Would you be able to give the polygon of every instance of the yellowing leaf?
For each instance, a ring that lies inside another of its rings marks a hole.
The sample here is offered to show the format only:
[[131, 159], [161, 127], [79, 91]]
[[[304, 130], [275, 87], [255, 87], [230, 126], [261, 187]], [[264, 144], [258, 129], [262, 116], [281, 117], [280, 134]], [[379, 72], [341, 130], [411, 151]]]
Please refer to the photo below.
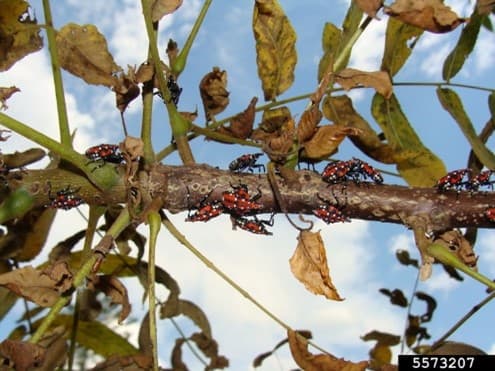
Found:
[[465, 19], [459, 18], [456, 13], [451, 10], [448, 6], [444, 5], [442, 0], [417, 0], [413, 1], [407, 0], [397, 0], [391, 5], [384, 8], [385, 13], [393, 17], [397, 18], [404, 23], [409, 24], [434, 33], [442, 33], [451, 31], [465, 21]]
[[304, 284], [307, 289], [314, 294], [323, 295], [329, 299], [339, 301], [343, 300], [338, 293], [330, 278], [325, 249], [324, 245], [319, 232], [301, 231], [298, 240], [298, 244], [294, 253], [290, 260], [290, 264], [291, 270], [295, 277]]
[[176, 11], [182, 4], [183, 0], [155, 0], [152, 5], [152, 21], [155, 22], [159, 21], [164, 15], [170, 14]]
[[425, 147], [402, 111], [397, 99], [394, 94], [388, 100], [379, 94], [375, 94], [372, 103], [372, 112], [373, 116], [382, 129], [388, 142], [395, 151], [394, 159], [397, 164], [397, 169], [401, 175], [411, 186], [422, 187], [430, 187], [434, 185], [438, 179], [446, 173], [446, 169], [442, 161], [434, 154], [429, 149]]
[[255, 0], [253, 19], [253, 29], [256, 45], [258, 74], [261, 80], [265, 100], [272, 100], [285, 91], [291, 86], [294, 80], [294, 71], [297, 60], [297, 56], [295, 48], [296, 34], [282, 8], [277, 0]]
[[43, 41], [40, 35], [40, 29], [35, 26], [37, 23], [36, 19], [31, 18], [29, 14], [29, 3], [22, 0], [0, 0], [0, 71], [8, 70], [15, 63], [27, 55], [41, 49], [43, 45]]
[[61, 28], [57, 34], [56, 39], [59, 60], [62, 68], [79, 77], [90, 84], [101, 85], [113, 87], [118, 85], [118, 80], [115, 74], [123, 69], [114, 62], [112, 55], [108, 51], [106, 40], [94, 25], [79, 25], [71, 23]]
[[392, 82], [388, 73], [384, 71], [378, 71], [370, 72], [362, 71], [350, 68], [346, 68], [335, 75], [335, 81], [342, 86], [345, 90], [349, 90], [354, 87], [361, 85], [367, 87], [371, 86], [380, 94], [389, 99], [393, 91]]
[[394, 76], [403, 66], [412, 52], [412, 47], [422, 34], [423, 30], [414, 26], [409, 25], [390, 17], [387, 24], [384, 53], [380, 70], [381, 69], [389, 72], [390, 76]]

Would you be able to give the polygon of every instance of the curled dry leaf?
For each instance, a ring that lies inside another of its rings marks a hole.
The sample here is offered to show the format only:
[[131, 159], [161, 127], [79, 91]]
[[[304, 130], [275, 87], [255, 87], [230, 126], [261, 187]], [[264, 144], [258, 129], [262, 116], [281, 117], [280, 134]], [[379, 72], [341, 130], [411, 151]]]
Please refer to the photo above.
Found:
[[27, 55], [41, 49], [43, 45], [43, 41], [40, 35], [40, 28], [36, 27], [37, 22], [35, 18], [31, 18], [29, 10], [30, 6], [28, 2], [23, 0], [13, 0], [5, 1], [0, 1], [0, 71], [5, 71], [18, 61]]
[[265, 100], [272, 100], [285, 91], [291, 86], [294, 80], [294, 71], [297, 61], [297, 55], [295, 47], [296, 39], [296, 34], [289, 20], [277, 0], [256, 0], [253, 12], [253, 29], [256, 45], [258, 74], [262, 83], [262, 87]]
[[477, 5], [476, 3], [477, 10], [480, 15], [487, 15], [491, 13], [494, 10], [495, 6], [495, 1], [493, 0], [477, 0]]
[[[49, 307], [53, 305], [61, 295], [65, 292], [64, 288], [71, 287], [72, 280], [72, 276], [69, 271], [59, 267], [54, 271], [50, 272], [50, 270], [41, 271], [29, 266], [28, 266], [0, 275], [0, 285], [5, 287], [17, 294], [43, 307]], [[45, 273], [45, 271], [49, 272], [51, 275]]]
[[88, 279], [88, 288], [102, 292], [111, 299], [112, 304], [122, 304], [122, 309], [119, 316], [119, 324], [126, 319], [130, 313], [131, 309], [131, 304], [130, 304], [126, 288], [121, 282], [118, 278], [112, 275], [94, 275]]
[[114, 87], [119, 86], [119, 81], [115, 74], [123, 70], [114, 61], [113, 57], [108, 50], [107, 43], [104, 37], [94, 25], [78, 25], [73, 23], [69, 23], [61, 28], [57, 34], [56, 39], [59, 60], [62, 68], [75, 75], [81, 78], [89, 84], [102, 85], [109, 87]]
[[415, 294], [415, 296], [420, 300], [425, 301], [427, 308], [426, 312], [420, 317], [422, 322], [428, 322], [430, 321], [437, 306], [436, 300], [431, 296], [423, 292], [419, 291], [418, 290]]
[[20, 89], [15, 86], [10, 86], [12, 87], [0, 87], [0, 110], [6, 110], [8, 107], [6, 103], [6, 102], [14, 93], [19, 92], [20, 92]]
[[357, 5], [362, 11], [368, 15], [373, 18], [376, 18], [376, 14], [378, 10], [382, 7], [383, 4], [383, 0], [356, 0]]
[[335, 81], [342, 86], [345, 90], [349, 90], [357, 86], [373, 87], [376, 91], [387, 99], [391, 96], [393, 91], [392, 82], [389, 74], [385, 71], [378, 71], [368, 72], [350, 68], [346, 68], [335, 75]]
[[273, 137], [266, 141], [264, 151], [272, 161], [277, 162], [285, 162], [286, 157], [290, 152], [294, 145], [295, 129], [289, 129], [283, 131], [279, 136]]
[[471, 268], [477, 270], [477, 262], [478, 258], [475, 254], [473, 248], [467, 239], [462, 235], [460, 231], [456, 230], [451, 230], [441, 234], [433, 241], [442, 245], [457, 256], [462, 262]]
[[134, 72], [130, 66], [127, 74], [122, 74], [118, 77], [117, 84], [114, 88], [116, 95], [116, 106], [120, 112], [124, 112], [131, 101], [138, 97], [141, 91], [135, 80]]
[[4, 366], [8, 366], [20, 371], [26, 371], [42, 365], [45, 358], [45, 349], [39, 345], [31, 343], [6, 339], [0, 345], [0, 357], [7, 359], [8, 364], [4, 364]]
[[390, 302], [395, 305], [403, 307], [407, 307], [408, 305], [408, 301], [401, 290], [399, 289], [395, 289], [392, 291], [389, 290], [384, 288], [382, 288], [378, 291], [390, 298]]
[[178, 45], [174, 40], [170, 39], [167, 45], [166, 53], [168, 57], [169, 63], [172, 67], [174, 64], [174, 62], [179, 53], [179, 50]]
[[326, 125], [324, 126], [318, 127], [315, 133], [311, 138], [311, 139], [302, 144], [303, 148], [302, 157], [308, 159], [312, 159], [312, 160], [325, 158], [337, 152], [339, 146], [346, 136], [352, 136], [361, 134], [360, 129], [354, 128], [350, 128], [334, 125]]
[[418, 0], [414, 1], [406, 0], [397, 0], [391, 5], [384, 8], [385, 13], [400, 20], [405, 23], [434, 33], [443, 33], [451, 31], [462, 23], [467, 20], [460, 17], [453, 11], [448, 6], [444, 5], [442, 0]]
[[202, 332], [198, 333], [194, 333], [190, 338], [196, 345], [201, 352], [210, 359], [210, 364], [206, 367], [211, 370], [216, 369], [221, 369], [225, 368], [229, 366], [229, 360], [225, 357], [218, 354], [218, 343], [213, 339]]
[[154, 69], [153, 67], [150, 63], [146, 62], [140, 65], [137, 70], [134, 74], [134, 81], [137, 83], [144, 83], [152, 80], [154, 73]]
[[421, 320], [419, 316], [408, 315], [408, 324], [405, 333], [405, 337], [407, 346], [410, 347], [416, 342], [420, 342], [423, 339], [430, 339], [431, 335], [428, 332], [426, 327], [421, 326]]
[[230, 121], [230, 125], [227, 127], [221, 127], [217, 129], [220, 133], [228, 135], [235, 138], [246, 139], [250, 137], [252, 133], [255, 116], [255, 110], [258, 99], [257, 97], [253, 97], [250, 102], [247, 108], [241, 113], [237, 115]]
[[313, 104], [309, 110], [305, 110], [302, 115], [297, 125], [297, 135], [299, 143], [303, 143], [309, 139], [314, 135], [317, 126], [321, 120], [323, 116], [322, 112], [319, 109], [317, 104]]
[[155, 0], [152, 5], [152, 10], [151, 8], [152, 16], [152, 21], [155, 22], [159, 21], [164, 15], [170, 14], [176, 11], [182, 4], [183, 0]]
[[307, 289], [311, 292], [318, 295], [323, 295], [329, 299], [339, 301], [343, 300], [338, 293], [330, 278], [325, 249], [323, 241], [319, 232], [301, 231], [298, 240], [298, 244], [294, 253], [290, 260], [290, 264], [291, 270], [295, 277], [304, 284]]
[[200, 93], [204, 108], [207, 120], [210, 120], [212, 116], [221, 112], [226, 108], [229, 103], [229, 93], [226, 88], [227, 84], [227, 74], [225, 70], [221, 71], [218, 67], [214, 67], [212, 71], [206, 74], [202, 79], [199, 85]]
[[320, 354], [314, 355], [308, 351], [308, 341], [301, 336], [296, 332], [288, 329], [288, 337], [291, 353], [296, 363], [305, 371], [364, 371], [368, 365], [368, 361], [363, 361], [356, 363], [339, 358], [336, 357], [330, 354]]
[[145, 355], [140, 353], [140, 354], [131, 355], [127, 356], [111, 356], [104, 361], [96, 365], [91, 371], [109, 371], [111, 370], [128, 371], [149, 370], [152, 369], [153, 360], [152, 362], [152, 356]]

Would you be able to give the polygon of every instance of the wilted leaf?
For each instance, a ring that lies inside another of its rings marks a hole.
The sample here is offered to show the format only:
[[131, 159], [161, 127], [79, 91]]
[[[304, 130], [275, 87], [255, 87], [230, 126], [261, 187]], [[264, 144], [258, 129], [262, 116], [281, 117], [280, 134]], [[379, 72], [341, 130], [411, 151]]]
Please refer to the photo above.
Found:
[[451, 230], [445, 232], [441, 234], [435, 238], [434, 242], [439, 244], [445, 247], [449, 251], [454, 254], [465, 264], [471, 268], [477, 270], [477, 258], [471, 245], [461, 233], [457, 230]]
[[460, 342], [446, 341], [432, 351], [431, 351], [426, 354], [441, 355], [486, 355], [486, 352], [470, 344], [462, 343]]
[[422, 315], [421, 316], [420, 318], [422, 323], [430, 321], [437, 306], [436, 300], [431, 296], [423, 292], [418, 291], [414, 294], [418, 299], [426, 302], [427, 308], [426, 313]]
[[46, 332], [37, 344], [43, 347], [45, 351], [45, 355], [42, 367], [34, 369], [36, 371], [55, 370], [63, 366], [68, 356], [69, 347], [65, 338], [65, 329], [61, 326], [52, 329]]
[[297, 60], [297, 56], [295, 46], [296, 38], [296, 34], [282, 8], [277, 0], [256, 0], [253, 15], [253, 30], [256, 43], [258, 74], [261, 80], [265, 100], [272, 100], [285, 91], [292, 85], [294, 78], [294, 71]]
[[131, 101], [138, 97], [141, 91], [137, 84], [134, 80], [135, 76], [130, 76], [133, 74], [133, 70], [130, 67], [127, 74], [120, 74], [118, 80], [118, 84], [114, 88], [116, 96], [116, 106], [120, 112], [124, 112]]
[[384, 71], [378, 71], [370, 72], [362, 71], [350, 68], [346, 68], [335, 75], [335, 81], [342, 86], [345, 90], [349, 90], [357, 86], [373, 87], [376, 91], [378, 93], [389, 99], [393, 91], [392, 82], [388, 73]]
[[390, 347], [379, 342], [377, 342], [373, 348], [369, 351], [370, 359], [370, 369], [375, 370], [379, 370], [383, 365], [390, 364], [392, 357], [392, 351]]
[[387, 24], [384, 53], [380, 70], [389, 71], [390, 76], [394, 76], [403, 66], [412, 52], [413, 47], [423, 32], [422, 29], [409, 25], [399, 21], [393, 18], [389, 18]]
[[119, 316], [119, 323], [125, 320], [128, 316], [131, 310], [131, 305], [128, 296], [126, 287], [113, 275], [94, 275], [88, 279], [88, 288], [102, 292], [111, 299], [111, 304], [118, 304], [122, 305], [122, 309]]
[[383, 294], [389, 297], [392, 304], [403, 307], [407, 307], [408, 303], [408, 302], [402, 291], [398, 289], [395, 289], [392, 291], [383, 288], [379, 290], [379, 291]]
[[19, 0], [0, 0], [0, 71], [6, 71], [19, 60], [29, 54], [37, 51], [41, 49], [43, 45], [43, 41], [40, 35], [40, 29], [34, 25], [38, 24], [35, 18], [31, 18], [30, 11], [30, 6], [27, 1]]
[[6, 102], [14, 93], [19, 92], [20, 92], [20, 89], [14, 86], [6, 88], [7, 87], [0, 87], [0, 110], [6, 110], [8, 107], [6, 103]]
[[432, 337], [428, 333], [426, 327], [421, 327], [421, 320], [419, 316], [415, 316], [409, 315], [408, 318], [408, 325], [405, 332], [406, 343], [408, 347], [411, 347], [415, 342], [419, 342], [423, 339], [429, 339]]
[[117, 371], [115, 370], [124, 371], [149, 370], [152, 369], [152, 357], [142, 354], [138, 354], [130, 356], [111, 356], [104, 361], [98, 364], [93, 368], [89, 371]]
[[152, 5], [152, 21], [155, 22], [159, 21], [164, 15], [170, 14], [176, 11], [182, 4], [183, 0], [155, 0]]
[[22, 268], [0, 275], [0, 285], [5, 287], [17, 294], [41, 306], [46, 307], [52, 306], [57, 300], [63, 292], [60, 288], [66, 286], [68, 286], [63, 282], [71, 277], [58, 277], [52, 278], [47, 274], [30, 266]]
[[417, 267], [415, 268], [419, 268], [419, 264], [417, 259], [411, 259], [410, 256], [409, 252], [406, 250], [400, 249], [396, 251], [396, 257], [401, 264], [406, 266], [411, 265]]
[[211, 327], [207, 317], [203, 310], [191, 301], [180, 299], [171, 301], [171, 296], [161, 307], [160, 314], [161, 319], [174, 317], [181, 314], [191, 319], [202, 332], [203, 333], [211, 337]]
[[313, 104], [310, 109], [304, 111], [297, 125], [297, 135], [299, 143], [303, 143], [309, 139], [315, 134], [316, 128], [322, 118], [322, 114], [319, 109], [317, 104]]
[[437, 88], [437, 95], [443, 108], [456, 120], [466, 138], [469, 142], [473, 151], [481, 162], [488, 168], [491, 169], [495, 168], [495, 156], [486, 146], [478, 136], [472, 123], [464, 108], [461, 100], [454, 90], [447, 88]]
[[200, 93], [205, 111], [206, 120], [210, 121], [211, 117], [223, 111], [229, 103], [229, 93], [226, 89], [227, 83], [227, 75], [226, 71], [220, 71], [219, 67], [214, 67], [212, 71], [206, 74], [202, 79], [199, 85]]
[[39, 345], [31, 343], [6, 339], [0, 345], [0, 356], [8, 360], [8, 364], [3, 365], [14, 368], [18, 371], [26, 371], [39, 366], [43, 363], [45, 356], [45, 349]]
[[241, 113], [237, 115], [230, 121], [230, 125], [227, 127], [221, 127], [216, 130], [221, 133], [226, 134], [230, 136], [235, 138], [246, 139], [250, 137], [252, 133], [255, 116], [255, 110], [258, 99], [257, 97], [253, 97], [250, 102], [247, 108]]
[[375, 94], [372, 103], [372, 112], [373, 116], [382, 129], [388, 142], [395, 151], [394, 159], [397, 164], [397, 169], [409, 185], [419, 187], [430, 187], [436, 184], [437, 180], [447, 172], [443, 162], [427, 148], [423, 144], [401, 109], [400, 105], [394, 94], [390, 99], [386, 99], [381, 95]]
[[356, 0], [356, 2], [360, 9], [364, 12], [369, 16], [375, 19], [377, 11], [381, 8], [383, 4], [383, 0]]
[[339, 358], [336, 357], [330, 354], [320, 354], [314, 355], [308, 351], [308, 342], [300, 336], [294, 331], [288, 329], [288, 337], [291, 353], [297, 365], [306, 371], [364, 371], [368, 365], [368, 361], [363, 361], [356, 363]]
[[[4, 287], [0, 287], [0, 319], [1, 321], [8, 312], [9, 312], [16, 302], [18, 298], [13, 292]], [[0, 278], [3, 273], [10, 272], [12, 269], [10, 265], [6, 260], [0, 260]]]
[[489, 12], [492, 12], [495, 6], [495, 1], [493, 0], [477, 0], [476, 8], [479, 14], [483, 15], [487, 15], [491, 13]]
[[[271, 351], [263, 353], [257, 356], [253, 361], [253, 367], [255, 368], [261, 366], [264, 360], [270, 356], [278, 349], [285, 344], [288, 343], [288, 338], [286, 338], [281, 341], [275, 345], [275, 346]], [[297, 330], [296, 332], [300, 335], [307, 339], [311, 339], [313, 334], [309, 331], [305, 330]]]
[[401, 337], [397, 335], [392, 334], [378, 331], [371, 331], [360, 338], [364, 341], [376, 341], [384, 345], [391, 346], [393, 346], [399, 344]]
[[301, 157], [312, 159], [321, 159], [326, 158], [335, 153], [336, 153], [341, 142], [348, 136], [358, 135], [360, 133], [359, 129], [354, 128], [350, 128], [334, 125], [325, 125], [317, 128], [315, 133], [310, 140], [306, 141], [303, 145], [304, 149]]
[[385, 13], [392, 17], [396, 17], [403, 22], [434, 33], [442, 33], [451, 31], [465, 21], [465, 19], [459, 18], [456, 13], [452, 11], [449, 7], [443, 4], [442, 0], [418, 0], [414, 1], [406, 0], [396, 0], [392, 5], [384, 7]]
[[339, 301], [343, 300], [338, 293], [330, 278], [325, 249], [324, 245], [319, 232], [301, 231], [298, 240], [298, 245], [293, 255], [290, 260], [290, 268], [295, 277], [304, 284], [307, 289], [314, 294], [323, 295], [329, 299]]
[[153, 78], [154, 73], [154, 69], [153, 65], [147, 62], [143, 63], [142, 63], [134, 73], [134, 77], [133, 80], [137, 83], [144, 83], [152, 80]]
[[211, 370], [216, 369], [221, 369], [225, 368], [229, 366], [229, 360], [223, 356], [218, 354], [218, 345], [216, 341], [210, 337], [203, 333], [194, 333], [190, 338], [196, 345], [201, 352], [210, 359], [210, 363], [206, 368]]
[[62, 68], [81, 78], [89, 84], [102, 85], [109, 87], [113, 87], [118, 86], [119, 82], [115, 74], [123, 69], [114, 62], [112, 55], [108, 52], [107, 43], [104, 37], [95, 26], [90, 24], [81, 26], [73, 23], [70, 23], [62, 27], [57, 34], [56, 39], [59, 60]]
[[444, 80], [448, 81], [458, 73], [474, 48], [477, 40], [483, 17], [481, 16], [475, 11], [471, 16], [469, 21], [462, 30], [457, 44], [444, 61], [442, 72], [442, 76]]

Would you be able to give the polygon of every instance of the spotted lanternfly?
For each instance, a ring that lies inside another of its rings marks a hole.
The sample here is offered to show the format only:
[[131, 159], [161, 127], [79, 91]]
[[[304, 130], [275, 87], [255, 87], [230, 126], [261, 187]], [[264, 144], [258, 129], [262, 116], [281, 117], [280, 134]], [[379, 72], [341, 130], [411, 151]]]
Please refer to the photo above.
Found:
[[361, 177], [366, 180], [369, 178], [374, 182], [378, 184], [383, 183], [383, 178], [380, 172], [373, 167], [367, 163], [357, 158], [353, 158], [352, 160], [348, 161], [350, 168], [351, 168], [350, 175], [356, 178]]
[[[197, 207], [189, 207], [188, 215], [185, 221], [194, 222], [203, 221], [201, 222], [206, 222], [215, 217], [219, 216], [224, 210], [223, 204], [219, 200], [215, 200], [208, 202], [206, 201], [209, 197], [213, 191], [211, 191], [201, 199]], [[187, 196], [189, 201], [190, 195], [188, 190]], [[197, 210], [193, 213], [191, 212], [193, 209]]]
[[331, 224], [339, 222], [350, 222], [351, 220], [343, 213], [341, 208], [338, 207], [338, 205], [333, 205], [327, 200], [317, 195], [320, 200], [323, 200], [324, 204], [319, 205], [316, 209], [312, 210], [313, 214], [324, 221], [327, 224]]
[[440, 191], [444, 191], [454, 189], [459, 193], [464, 187], [464, 189], [468, 188], [470, 183], [469, 179], [471, 174], [471, 169], [458, 169], [460, 170], [455, 170], [448, 173], [437, 181], [436, 188]]
[[99, 144], [101, 145], [94, 146], [87, 149], [85, 153], [86, 157], [92, 161], [96, 162], [99, 161], [120, 164], [124, 162], [124, 158], [122, 154], [118, 145], [110, 144]]
[[243, 155], [232, 161], [229, 165], [229, 169], [234, 172], [241, 172], [247, 170], [253, 173], [255, 168], [259, 169], [263, 169], [263, 172], [265, 172], [265, 166], [262, 164], [256, 164], [258, 158], [264, 154], [262, 153], [255, 153], [253, 154], [247, 154]]
[[247, 185], [243, 184], [238, 185], [240, 186], [232, 186], [233, 191], [224, 191], [222, 194], [222, 204], [228, 212], [234, 215], [246, 215], [250, 214], [255, 213], [263, 208], [263, 205], [256, 202], [261, 196], [261, 192], [259, 189], [257, 194], [253, 196], [250, 196]]
[[495, 182], [490, 179], [493, 172], [492, 170], [485, 170], [474, 176], [470, 179], [468, 187], [471, 191], [478, 191], [481, 186], [490, 186], [492, 190], [493, 188], [493, 183]]
[[351, 172], [352, 168], [351, 164], [347, 161], [335, 161], [326, 165], [321, 175], [323, 180], [328, 183], [335, 183], [344, 182], [349, 180], [349, 173]]
[[49, 199], [52, 201], [47, 206], [47, 207], [66, 210], [76, 207], [80, 205], [85, 202], [81, 198], [75, 195], [79, 189], [76, 190], [72, 189], [68, 185], [68, 187], [56, 192], [56, 196], [52, 196], [49, 191]]
[[273, 226], [273, 221], [274, 215], [273, 213], [269, 220], [260, 220], [255, 216], [252, 218], [240, 217], [236, 217], [232, 216], [231, 218], [233, 225], [234, 230], [237, 227], [255, 234], [272, 235], [273, 233], [267, 230], [266, 226]]
[[179, 99], [183, 89], [179, 87], [175, 79], [172, 75], [169, 75], [167, 79], [167, 87], [169, 91], [171, 99], [171, 100], [174, 104], [176, 107], [178, 105]]
[[490, 220], [488, 221], [495, 222], [495, 209], [493, 206], [492, 208], [488, 208], [485, 212], [485, 216]]

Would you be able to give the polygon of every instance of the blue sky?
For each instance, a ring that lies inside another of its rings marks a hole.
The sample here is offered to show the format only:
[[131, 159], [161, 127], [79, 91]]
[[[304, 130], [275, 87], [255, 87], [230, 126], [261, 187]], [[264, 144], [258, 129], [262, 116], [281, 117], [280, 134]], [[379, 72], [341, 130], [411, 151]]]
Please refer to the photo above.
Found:
[[[415, 270], [397, 264], [393, 253], [397, 248], [407, 249], [417, 257], [411, 233], [401, 226], [359, 221], [329, 226], [317, 221], [314, 229], [321, 229], [326, 246], [332, 277], [345, 302], [332, 302], [309, 293], [291, 274], [288, 261], [296, 245], [296, 231], [282, 218], [277, 218], [272, 237], [250, 235], [241, 231], [232, 231], [228, 218], [218, 218], [208, 223], [184, 223], [185, 214], [171, 215], [171, 219], [192, 243], [253, 296], [295, 329], [311, 329], [316, 343], [338, 356], [358, 361], [365, 358], [372, 345], [358, 339], [372, 329], [400, 334], [405, 326], [406, 310], [389, 305], [386, 297], [378, 293], [379, 288], [400, 288], [409, 296], [415, 279]], [[157, 262], [177, 279], [182, 289], [182, 298], [192, 300], [203, 308], [209, 318], [221, 352], [231, 359], [231, 370], [249, 370], [252, 359], [258, 354], [269, 350], [286, 335], [283, 330], [232, 289], [162, 230]], [[184, 89], [178, 109], [187, 111], [202, 110], [197, 86], [201, 77], [215, 66], [227, 70], [231, 104], [223, 114], [228, 115], [243, 110], [253, 96], [263, 97], [255, 66], [254, 43], [251, 28], [252, 1], [217, 1], [213, 4], [191, 53], [189, 63], [179, 82]], [[52, 3], [56, 28], [69, 21], [81, 24], [94, 23], [105, 36], [117, 63], [122, 66], [140, 64], [147, 55], [147, 41], [142, 24], [139, 1], [80, 2], [68, 1]], [[441, 108], [432, 87], [402, 87], [395, 90], [404, 110], [425, 144], [443, 159], [450, 170], [466, 166], [469, 148], [457, 125]], [[57, 136], [57, 120], [47, 53], [43, 51], [25, 58], [8, 71], [0, 74], [0, 86], [17, 85], [22, 91], [9, 100], [8, 114], [50, 135]], [[321, 56], [321, 32], [325, 22], [341, 23], [349, 1], [312, 0], [305, 2], [280, 0], [298, 35], [298, 63], [295, 83], [281, 98], [315, 90], [318, 61]], [[117, 143], [123, 138], [119, 114], [114, 108], [114, 95], [102, 87], [87, 86], [68, 74], [64, 76], [71, 128], [77, 129], [74, 146], [82, 152], [89, 146], [103, 142]], [[467, 277], [461, 285], [448, 278], [441, 269], [436, 267], [432, 279], [420, 284], [420, 289], [433, 295], [441, 302], [428, 328], [433, 339], [440, 336], [467, 311], [485, 296], [484, 288]], [[425, 34], [417, 46], [414, 55], [394, 81], [441, 81], [441, 62], [456, 42], [460, 28], [448, 35]], [[495, 37], [491, 33], [482, 30], [478, 47], [454, 81], [485, 86], [494, 86]], [[379, 69], [386, 17], [381, 15], [382, 21], [374, 21], [356, 45], [350, 63], [353, 67], [369, 70]], [[184, 0], [183, 6], [161, 23], [160, 50], [164, 51], [169, 37], [183, 45], [202, 3], [198, 0]], [[495, 353], [495, 345], [489, 312], [494, 307], [491, 303], [460, 329], [453, 338]], [[251, 150], [237, 146], [225, 146], [197, 139], [192, 144], [197, 161], [225, 168], [234, 157]], [[466, 108], [478, 131], [488, 119], [487, 94], [475, 91], [457, 90], [464, 100]], [[476, 249], [480, 257], [479, 270], [491, 278], [495, 276], [495, 235], [493, 231], [481, 231]], [[77, 211], [59, 212], [48, 247], [69, 235], [69, 227], [75, 231], [85, 226]], [[170, 134], [164, 111], [156, 105], [155, 150], [169, 144]], [[170, 322], [160, 322], [161, 359], [168, 366], [169, 348], [178, 335]], [[266, 361], [261, 370], [288, 370], [296, 366], [285, 348]], [[369, 106], [372, 92], [361, 90], [352, 94], [359, 112], [372, 122]], [[140, 103], [138, 99], [132, 103], [126, 117], [131, 134], [139, 133]], [[143, 314], [139, 284], [130, 281], [129, 292], [134, 304], [132, 315], [138, 318]], [[14, 135], [1, 146], [4, 153], [29, 147], [29, 143]], [[363, 156], [346, 139], [336, 157], [344, 159]], [[469, 16], [472, 1], [446, 1], [462, 16]], [[293, 115], [300, 115], [306, 101], [291, 106]], [[192, 370], [199, 366], [187, 351], [183, 350]], [[137, 334], [137, 324], [130, 324], [119, 329]], [[41, 1], [33, 1], [39, 21], [42, 17]], [[185, 329], [192, 330], [191, 324], [185, 319], [178, 320]], [[165, 163], [178, 163], [177, 156], [170, 156]], [[396, 184], [398, 178], [386, 177], [387, 182]], [[424, 309], [420, 306], [412, 311], [419, 314]]]

